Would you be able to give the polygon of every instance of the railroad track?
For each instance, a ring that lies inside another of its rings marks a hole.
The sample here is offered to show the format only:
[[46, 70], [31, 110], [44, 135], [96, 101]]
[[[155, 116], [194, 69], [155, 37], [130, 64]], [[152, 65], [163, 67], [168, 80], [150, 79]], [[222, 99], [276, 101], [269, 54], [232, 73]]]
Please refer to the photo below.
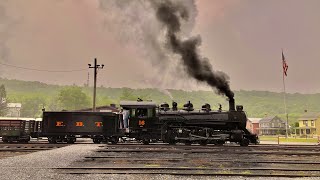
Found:
[[247, 147], [239, 147], [239, 145], [228, 144], [226, 145], [221, 146], [211, 145], [204, 146], [198, 145], [185, 145], [181, 144], [177, 145], [159, 144], [161, 143], [145, 145], [139, 144], [132, 144], [120, 143], [122, 144], [112, 145], [108, 145], [105, 147], [112, 148], [119, 148], [120, 145], [123, 148], [166, 148], [164, 147], [170, 148], [170, 147], [174, 148], [189, 149], [187, 148], [198, 149], [240, 149], [244, 150], [249, 149], [270, 149], [277, 150], [275, 149], [288, 150], [316, 150], [320, 151], [320, 145], [251, 145]]
[[188, 176], [222, 176], [273, 177], [320, 177], [320, 155], [319, 146], [261, 146], [259, 145], [246, 147], [232, 146], [227, 145], [223, 146], [204, 146], [194, 145], [188, 146], [180, 145], [172, 146], [161, 144], [142, 145], [138, 144], [123, 144], [119, 145], [101, 145], [99, 149], [89, 156], [84, 157], [80, 162], [73, 164], [73, 167], [57, 168], [54, 170], [64, 174], [148, 174], [152, 175], [157, 174]]
[[49, 150], [62, 147], [67, 146], [67, 144], [1, 144], [0, 147], [0, 152], [9, 152], [7, 151], [14, 152], [30, 152], [44, 150]]
[[218, 154], [216, 153], [223, 154], [231, 154], [229, 153], [236, 154], [248, 154], [267, 155], [286, 155], [307, 156], [320, 156], [320, 152], [308, 152], [304, 151], [302, 152], [282, 151], [270, 151], [272, 150], [266, 151], [251, 151], [241, 150], [237, 151], [223, 150], [215, 150], [203, 149], [205, 150], [197, 149], [106, 149], [104, 150], [100, 150], [97, 152], [111, 152], [122, 153], [120, 152], [135, 153], [174, 153], [178, 154], [183, 153], [193, 153], [214, 154]]
[[[6, 143], [0, 140], [0, 146], [5, 145], [9, 145], [14, 144], [12, 145], [19, 144], [49, 144], [48, 140], [46, 139], [40, 139], [32, 138], [28, 143], [14, 142], [10, 143]], [[80, 138], [73, 144], [93, 144], [92, 140], [89, 138]], [[59, 142], [56, 144], [68, 144], [65, 142]]]
[[27, 154], [39, 151], [48, 150], [50, 150], [66, 146], [66, 144], [60, 144], [62, 145], [54, 144], [0, 144], [0, 159], [14, 156]]
[[[119, 161], [138, 162], [158, 162], [162, 161], [175, 162], [183, 161], [196, 160], [201, 159], [201, 157], [197, 157], [187, 158], [189, 157], [183, 158], [185, 157], [177, 158], [132, 158], [128, 156], [89, 156], [84, 158], [87, 160], [102, 161], [110, 161], [115, 162]], [[311, 164], [309, 165], [315, 164], [320, 165], [320, 161], [308, 161], [295, 159], [295, 160], [286, 159], [282, 160], [249, 160], [235, 159], [229, 160], [231, 159], [222, 158], [224, 159], [211, 159], [207, 161], [210, 162], [219, 162], [223, 163], [227, 162], [236, 163], [244, 163], [265, 164]]]
[[56, 168], [56, 170], [63, 174], [163, 174], [168, 175], [191, 176], [232, 176], [261, 177], [319, 177], [320, 175], [319, 173], [320, 169], [299, 169], [277, 168], [223, 168], [225, 169], [217, 168], [195, 167], [69, 167], [67, 168]]

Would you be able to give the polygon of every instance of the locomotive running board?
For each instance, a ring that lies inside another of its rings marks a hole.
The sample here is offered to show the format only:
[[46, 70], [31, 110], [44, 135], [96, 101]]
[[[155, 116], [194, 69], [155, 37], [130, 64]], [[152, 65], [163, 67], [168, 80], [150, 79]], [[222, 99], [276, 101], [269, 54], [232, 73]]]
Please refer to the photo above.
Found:
[[216, 135], [216, 137], [206, 137], [194, 135], [190, 134], [190, 137], [186, 138], [183, 138], [175, 137], [175, 140], [187, 140], [191, 141], [202, 140], [224, 140], [224, 141], [228, 139], [231, 136], [227, 134]]

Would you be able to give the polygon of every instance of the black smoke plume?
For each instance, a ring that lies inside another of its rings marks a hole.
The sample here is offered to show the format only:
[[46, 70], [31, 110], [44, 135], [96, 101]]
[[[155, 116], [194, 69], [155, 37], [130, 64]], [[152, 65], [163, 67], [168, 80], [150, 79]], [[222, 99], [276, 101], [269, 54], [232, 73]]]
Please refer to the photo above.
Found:
[[184, 40], [180, 37], [181, 27], [181, 21], [183, 20], [187, 21], [189, 17], [189, 13], [182, 3], [174, 3], [168, 0], [164, 0], [154, 3], [156, 10], [156, 16], [159, 21], [165, 26], [167, 31], [166, 36], [168, 45], [173, 52], [180, 55], [185, 69], [188, 75], [192, 77], [201, 82], [205, 82], [212, 87], [216, 89], [218, 94], [226, 95], [229, 99], [233, 99], [234, 94], [231, 90], [229, 84], [229, 77], [225, 73], [218, 71], [214, 71], [208, 60], [208, 59], [201, 57], [198, 53], [197, 48], [201, 42], [201, 37], [194, 37]]

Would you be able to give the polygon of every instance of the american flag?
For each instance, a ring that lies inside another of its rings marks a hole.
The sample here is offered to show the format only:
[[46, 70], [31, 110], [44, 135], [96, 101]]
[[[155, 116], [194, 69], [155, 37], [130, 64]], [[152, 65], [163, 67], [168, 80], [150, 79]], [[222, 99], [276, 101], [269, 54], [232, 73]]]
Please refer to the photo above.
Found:
[[287, 75], [288, 65], [287, 65], [284, 54], [283, 55], [283, 50], [282, 52], [282, 56], [283, 68], [283, 72], [286, 77]]

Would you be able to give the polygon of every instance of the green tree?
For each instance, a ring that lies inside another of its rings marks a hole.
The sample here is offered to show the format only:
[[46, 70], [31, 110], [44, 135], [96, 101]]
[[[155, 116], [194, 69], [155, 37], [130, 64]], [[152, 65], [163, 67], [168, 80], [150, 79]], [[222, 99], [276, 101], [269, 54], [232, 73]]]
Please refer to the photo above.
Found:
[[90, 105], [90, 101], [89, 96], [84, 93], [80, 87], [74, 86], [70, 86], [72, 87], [66, 87], [60, 90], [58, 96], [58, 100], [61, 105], [62, 108], [66, 110], [75, 110], [79, 109], [88, 108]]
[[104, 106], [112, 104], [116, 103], [115, 102], [106, 96], [97, 96], [96, 103], [97, 106]]
[[134, 94], [134, 90], [127, 88], [123, 88], [121, 96], [118, 98], [121, 100], [137, 100], [138, 98], [139, 97]]
[[59, 96], [57, 95], [52, 97], [51, 96], [48, 100], [48, 103], [46, 104], [45, 109], [47, 111], [58, 111], [64, 109], [61, 107], [61, 103], [56, 103], [59, 102]]
[[24, 117], [41, 117], [42, 109], [45, 105], [45, 103], [46, 103], [44, 98], [39, 96], [37, 97], [31, 97], [27, 98], [22, 101], [21, 116]]
[[6, 113], [6, 106], [7, 108], [6, 101], [6, 90], [4, 85], [2, 84], [0, 87], [0, 116], [4, 116]]

